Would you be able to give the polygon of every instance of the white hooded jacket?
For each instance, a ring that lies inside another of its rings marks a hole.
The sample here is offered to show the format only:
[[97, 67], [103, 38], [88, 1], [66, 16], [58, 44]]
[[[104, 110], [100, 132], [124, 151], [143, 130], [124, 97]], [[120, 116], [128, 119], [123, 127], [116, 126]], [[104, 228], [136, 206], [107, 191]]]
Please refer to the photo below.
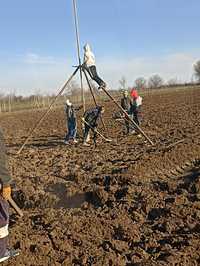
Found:
[[136, 103], [137, 107], [138, 107], [142, 105], [142, 97], [140, 96], [138, 96], [136, 100]]
[[91, 49], [89, 45], [90, 44], [86, 44], [84, 47], [84, 64], [88, 67], [95, 65], [95, 57], [91, 50]]

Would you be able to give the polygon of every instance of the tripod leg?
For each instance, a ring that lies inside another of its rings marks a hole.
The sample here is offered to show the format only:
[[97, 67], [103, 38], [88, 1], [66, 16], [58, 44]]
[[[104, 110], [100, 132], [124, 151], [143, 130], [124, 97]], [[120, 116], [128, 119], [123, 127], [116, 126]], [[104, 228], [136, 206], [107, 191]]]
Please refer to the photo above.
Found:
[[20, 154], [23, 149], [34, 132], [39, 126], [43, 120], [47, 115], [50, 111], [56, 101], [58, 97], [62, 94], [66, 87], [75, 75], [79, 69], [80, 67], [79, 65], [67, 81], [64, 83], [56, 97], [54, 98], [49, 106], [49, 107], [39, 119], [33, 127], [34, 128], [31, 128], [25, 141], [17, 153], [18, 154]]
[[[95, 104], [97, 107], [97, 102], [95, 97], [94, 94], [92, 87], [89, 80], [86, 72], [84, 68], [83, 67], [83, 71], [87, 82], [92, 96]], [[103, 117], [100, 117], [102, 125], [103, 125], [104, 130], [106, 130], [105, 124], [102, 118]]]
[[145, 138], [152, 146], [153, 144], [153, 142], [151, 140], [139, 126], [135, 123], [133, 119], [131, 119], [127, 113], [118, 103], [113, 97], [106, 89], [102, 87], [101, 89], [102, 89], [107, 95], [117, 106], [125, 115], [126, 119], [130, 121], [135, 127]]
[[85, 93], [84, 93], [83, 80], [82, 69], [80, 66], [80, 78], [81, 86], [82, 96], [83, 110], [85, 113]]

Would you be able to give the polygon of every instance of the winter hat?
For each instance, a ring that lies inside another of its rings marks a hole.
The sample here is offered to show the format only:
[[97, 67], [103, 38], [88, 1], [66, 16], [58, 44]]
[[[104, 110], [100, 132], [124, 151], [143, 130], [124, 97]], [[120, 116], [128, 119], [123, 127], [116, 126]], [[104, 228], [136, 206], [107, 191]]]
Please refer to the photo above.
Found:
[[86, 51], [90, 51], [91, 49], [89, 44], [87, 42], [84, 46], [84, 50]]
[[128, 91], [127, 90], [123, 90], [122, 92], [124, 96], [128, 96]]
[[100, 112], [104, 109], [104, 106], [97, 105], [96, 107], [99, 113]]
[[66, 105], [71, 106], [72, 104], [69, 100], [68, 98], [66, 101]]

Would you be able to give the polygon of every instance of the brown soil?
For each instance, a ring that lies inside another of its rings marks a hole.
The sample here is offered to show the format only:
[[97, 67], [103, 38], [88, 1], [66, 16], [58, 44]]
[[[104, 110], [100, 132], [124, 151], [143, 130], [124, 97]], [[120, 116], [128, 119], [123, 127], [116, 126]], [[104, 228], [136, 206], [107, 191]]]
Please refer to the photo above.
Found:
[[62, 109], [54, 109], [34, 135], [20, 155], [16, 155], [30, 129], [41, 115], [42, 111], [29, 111], [0, 116], [0, 123], [5, 135], [9, 154], [9, 166], [16, 184], [13, 197], [24, 212], [24, 218], [20, 219], [12, 212], [10, 226], [10, 246], [21, 249], [20, 256], [3, 264], [6, 265], [48, 266], [65, 265], [127, 265], [200, 265], [200, 121], [200, 89], [169, 92], [145, 96], [143, 106], [143, 119], [142, 128], [156, 145], [152, 146], [133, 135], [123, 137], [123, 127], [111, 119], [113, 111], [117, 109], [109, 102], [105, 103], [106, 109], [105, 122], [108, 129], [107, 135], [114, 139], [113, 143], [104, 143], [99, 138], [98, 147], [84, 147], [80, 144], [69, 146], [64, 145], [63, 140], [65, 129], [64, 113]]

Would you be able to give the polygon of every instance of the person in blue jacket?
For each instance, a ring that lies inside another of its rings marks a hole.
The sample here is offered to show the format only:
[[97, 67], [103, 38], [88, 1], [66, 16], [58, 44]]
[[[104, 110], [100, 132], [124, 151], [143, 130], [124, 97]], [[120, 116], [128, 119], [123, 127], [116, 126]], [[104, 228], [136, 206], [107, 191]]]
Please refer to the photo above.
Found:
[[65, 106], [65, 110], [67, 125], [67, 132], [64, 141], [65, 144], [69, 144], [69, 142], [76, 143], [77, 143], [76, 137], [77, 133], [77, 126], [76, 111], [80, 110], [82, 107], [82, 106], [75, 108], [71, 102], [67, 98]]

